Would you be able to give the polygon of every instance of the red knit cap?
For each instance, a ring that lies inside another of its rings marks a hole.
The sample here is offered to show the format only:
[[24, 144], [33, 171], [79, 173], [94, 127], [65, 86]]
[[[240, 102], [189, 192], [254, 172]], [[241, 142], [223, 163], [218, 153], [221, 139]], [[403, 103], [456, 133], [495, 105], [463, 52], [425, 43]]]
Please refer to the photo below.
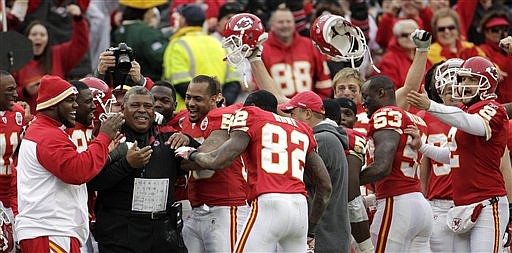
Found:
[[39, 111], [57, 104], [66, 98], [70, 95], [74, 94], [78, 94], [77, 89], [69, 83], [61, 78], [57, 76], [45, 75], [41, 79], [38, 91], [37, 104], [36, 110]]

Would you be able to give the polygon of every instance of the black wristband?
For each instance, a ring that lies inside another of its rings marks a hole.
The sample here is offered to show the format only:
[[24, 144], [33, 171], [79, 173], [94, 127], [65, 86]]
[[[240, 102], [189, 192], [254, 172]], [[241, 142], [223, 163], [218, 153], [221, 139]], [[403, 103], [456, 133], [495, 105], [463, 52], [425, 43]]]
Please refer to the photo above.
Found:
[[189, 155], [189, 159], [190, 161], [194, 161], [195, 160], [195, 156], [196, 156], [198, 152], [199, 151], [196, 150], [192, 151]]

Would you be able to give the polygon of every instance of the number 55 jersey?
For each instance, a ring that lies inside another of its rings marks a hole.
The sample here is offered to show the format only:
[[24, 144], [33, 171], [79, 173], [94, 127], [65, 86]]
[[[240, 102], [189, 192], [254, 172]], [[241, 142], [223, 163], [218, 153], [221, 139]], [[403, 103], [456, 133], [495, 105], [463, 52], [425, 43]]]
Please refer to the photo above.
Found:
[[253, 200], [262, 194], [269, 193], [297, 193], [307, 195], [303, 181], [304, 166], [306, 158], [306, 154], [314, 150], [317, 146], [312, 129], [305, 124], [288, 117], [283, 117], [278, 115], [253, 106], [248, 106], [239, 110], [235, 115], [232, 122], [230, 131], [244, 131], [249, 135], [251, 140], [244, 154], [245, 159], [248, 172], [248, 181], [250, 189], [249, 201]]

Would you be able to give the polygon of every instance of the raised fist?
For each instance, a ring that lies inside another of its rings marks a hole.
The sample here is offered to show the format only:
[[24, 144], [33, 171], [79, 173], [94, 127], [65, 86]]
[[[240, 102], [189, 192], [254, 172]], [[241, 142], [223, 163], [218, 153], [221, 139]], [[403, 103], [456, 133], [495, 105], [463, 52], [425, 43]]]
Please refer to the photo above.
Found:
[[417, 29], [411, 34], [411, 38], [417, 47], [417, 51], [426, 52], [428, 51], [431, 44], [432, 36], [432, 34], [424, 30]]

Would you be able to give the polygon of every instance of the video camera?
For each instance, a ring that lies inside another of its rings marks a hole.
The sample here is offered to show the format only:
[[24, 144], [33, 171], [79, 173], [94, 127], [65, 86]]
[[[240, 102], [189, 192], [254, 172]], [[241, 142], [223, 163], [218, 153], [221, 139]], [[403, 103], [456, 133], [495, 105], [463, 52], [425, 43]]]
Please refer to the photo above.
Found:
[[132, 48], [128, 47], [126, 43], [120, 43], [119, 42], [118, 47], [113, 48], [109, 48], [108, 50], [113, 52], [115, 57], [116, 57], [116, 64], [115, 69], [119, 71], [120, 73], [125, 74], [129, 73], [130, 70], [132, 66], [131, 61], [135, 60], [134, 59], [134, 52]]

